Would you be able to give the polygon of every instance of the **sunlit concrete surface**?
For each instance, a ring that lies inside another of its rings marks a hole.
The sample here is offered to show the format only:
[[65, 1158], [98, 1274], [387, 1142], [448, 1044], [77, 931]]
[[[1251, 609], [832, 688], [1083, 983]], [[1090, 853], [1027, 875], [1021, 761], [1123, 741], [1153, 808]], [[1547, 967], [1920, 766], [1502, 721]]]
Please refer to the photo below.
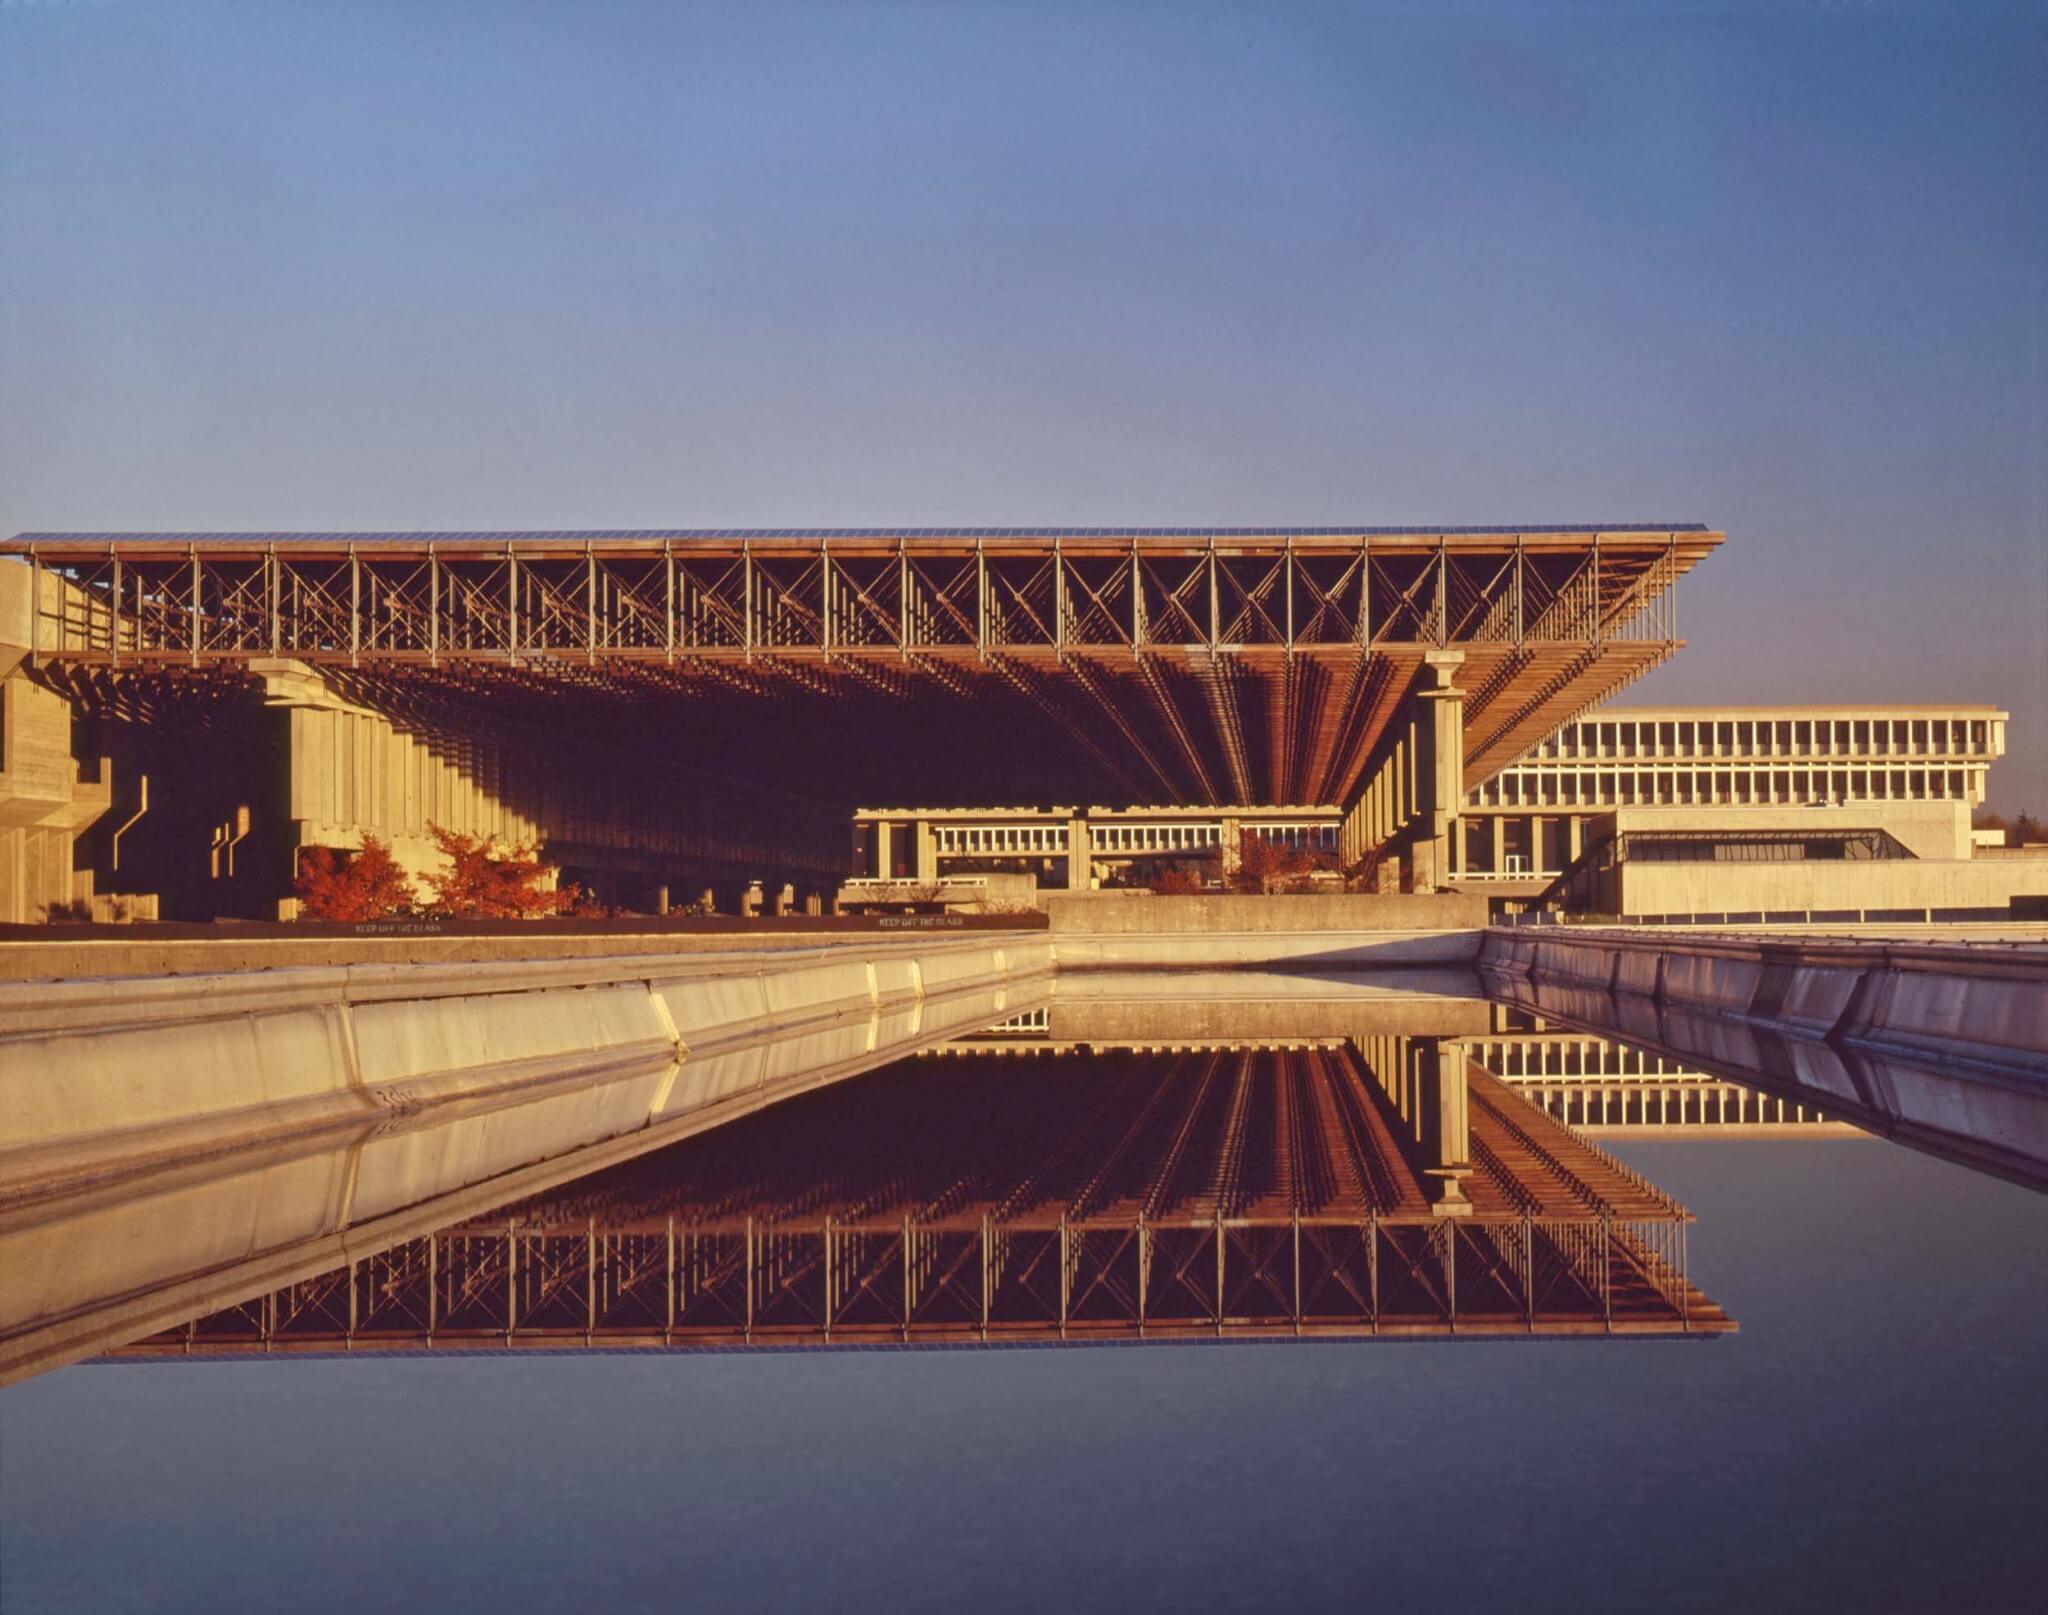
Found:
[[657, 1113], [766, 1094], [815, 1062], [807, 1049], [788, 1061], [765, 1052], [815, 1034], [836, 1044], [853, 1025], [872, 1048], [925, 1037], [934, 1005], [961, 999], [985, 1019], [997, 1017], [1021, 988], [1042, 986], [1053, 960], [1043, 932], [989, 932], [978, 936], [695, 956], [670, 954], [437, 965], [344, 965], [167, 977], [140, 976], [0, 982], [0, 1205], [203, 1153], [245, 1148], [334, 1128], [363, 1128], [449, 1100], [536, 1094], [553, 1086], [647, 1077], [662, 1083]]
[[1543, 984], [1597, 988], [1889, 1053], [1992, 1068], [2048, 1085], [2048, 945], [1946, 947], [1937, 942], [1899, 942], [1666, 931], [1527, 928], [1488, 931], [1480, 959], [1486, 970]]
[[[323, 1126], [240, 1109], [183, 1117], [181, 1150], [131, 1136], [68, 1138], [66, 1148], [16, 1148], [0, 1219], [0, 1379], [35, 1373], [276, 1283], [290, 1282], [544, 1187], [863, 1071], [1037, 1004], [1048, 984], [1041, 958], [998, 967], [986, 953], [958, 949], [892, 958], [839, 958], [827, 970], [727, 971], [710, 983], [670, 976], [630, 988], [531, 987], [475, 1003], [463, 998], [390, 1000], [383, 1024], [361, 1027], [367, 1072], [398, 1047], [435, 1047], [451, 1058], [485, 1020], [493, 1042], [532, 1036], [553, 1020], [556, 1056], [522, 1061], [515, 1080], [490, 1084], [471, 1066], [436, 1103], [395, 1103], [375, 1087], [354, 1087]], [[54, 1039], [0, 1041], [6, 1090], [20, 1094], [25, 1073], [89, 1083], [109, 1069], [179, 1089], [179, 1030], [155, 1028], [145, 1044], [84, 1034], [90, 1057], [53, 1065]], [[609, 1018], [674, 1019], [673, 1004], [696, 1041], [634, 1039], [607, 1055], [590, 1046]], [[289, 1037], [278, 1037], [250, 1067], [220, 1071], [190, 1097], [200, 1104], [236, 1081], [292, 1081]], [[308, 1050], [318, 1071], [365, 1006], [327, 1007], [341, 1029]], [[216, 1023], [195, 1014], [182, 1025], [201, 1044], [182, 1053], [203, 1061]]]
[[1409, 965], [1452, 966], [1473, 962], [1486, 918], [1486, 900], [1471, 894], [1391, 894], [1343, 896], [1223, 895], [1107, 900], [1098, 896], [1052, 894], [1045, 900], [1060, 968], [1200, 968], [1294, 964], [1370, 970]]
[[1840, 943], [1828, 950], [1666, 933], [1652, 937], [1590, 934], [1531, 951], [1529, 938], [1491, 932], [1482, 972], [1490, 995], [1547, 1025], [1612, 1037], [1676, 1063], [1788, 1097], [1892, 1140], [2036, 1187], [2048, 1186], [2048, 1061], [2042, 1054], [2042, 1016], [2048, 1012], [2048, 971], [2039, 950]]
[[1469, 967], [1418, 967], [1375, 972], [1286, 970], [1070, 970], [1056, 975], [1046, 1004], [991, 1029], [986, 1037], [953, 1041], [950, 1048], [1027, 1048], [1039, 1045], [1172, 1048], [1235, 1045], [1304, 1038], [1352, 1038], [1397, 1031], [1412, 1035], [1465, 1036], [1486, 1031], [1490, 1011], [1477, 972]]

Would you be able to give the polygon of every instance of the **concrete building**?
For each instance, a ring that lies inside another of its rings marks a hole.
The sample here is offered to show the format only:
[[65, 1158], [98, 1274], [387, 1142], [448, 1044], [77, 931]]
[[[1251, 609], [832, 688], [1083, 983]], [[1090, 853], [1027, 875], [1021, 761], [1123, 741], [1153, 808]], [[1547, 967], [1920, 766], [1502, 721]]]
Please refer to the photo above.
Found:
[[1878, 923], [1980, 922], [2011, 918], [2048, 904], [2048, 860], [1974, 857], [1966, 803], [1922, 801], [1795, 808], [1623, 808], [1595, 817], [1587, 829], [1588, 851], [1544, 895], [1569, 909], [1665, 923]]
[[1855, 803], [1958, 802], [1971, 810], [1984, 804], [1988, 768], [2004, 753], [2007, 712], [1985, 705], [1601, 708], [1567, 725], [1465, 795], [1453, 881], [1532, 892], [1549, 883], [1584, 852], [1592, 819], [1622, 807], [1783, 808]]
[[1203, 808], [1090, 806], [1038, 808], [863, 808], [854, 813], [854, 864], [865, 878], [927, 883], [968, 873], [1024, 871], [1035, 875], [1041, 888], [1087, 890], [1132, 867], [1173, 863], [1206, 866], [1219, 875], [1233, 868], [1245, 836], [1336, 857], [1345, 816], [1341, 808], [1305, 806]]
[[[33, 611], [22, 568], [0, 567], [0, 924], [40, 923], [55, 914], [83, 914], [100, 920], [156, 918], [155, 895], [138, 891], [127, 879], [136, 866], [132, 853], [124, 870], [121, 860], [123, 833], [133, 825], [133, 814], [105, 823], [114, 804], [113, 764], [76, 724], [73, 704], [59, 693], [25, 675], [26, 645], [33, 636]], [[77, 861], [79, 839], [96, 827], [111, 853], [99, 869]]]
[[[1652, 808], [1810, 815], [1815, 803], [1976, 805], [2006, 720], [1992, 707], [1605, 709], [1598, 706], [1677, 650], [1672, 591], [1722, 535], [1672, 528], [994, 530], [272, 535], [23, 534], [0, 560], [0, 645], [7, 646], [9, 757], [51, 756], [61, 727], [71, 778], [25, 760], [0, 823], [5, 912], [27, 916], [111, 889], [161, 893], [167, 917], [285, 915], [299, 848], [387, 840], [414, 871], [432, 859], [429, 826], [531, 844], [611, 902], [655, 910], [712, 888], [725, 909], [756, 887], [787, 904], [840, 883], [1029, 874], [1039, 887], [1080, 888], [1168, 859], [1228, 865], [1244, 834], [1286, 838], [1387, 885], [1534, 896], [1585, 852], [1595, 815]], [[1995, 878], [1979, 872], [1938, 907], [1991, 908]], [[1003, 802], [1130, 803], [1131, 807], [988, 809]]]
[[0, 923], [36, 923], [57, 911], [71, 911], [78, 905], [112, 918], [110, 900], [96, 897], [92, 870], [74, 870], [73, 848], [79, 836], [106, 815], [111, 801], [105, 760], [74, 757], [70, 706], [60, 697], [23, 679], [0, 679]]

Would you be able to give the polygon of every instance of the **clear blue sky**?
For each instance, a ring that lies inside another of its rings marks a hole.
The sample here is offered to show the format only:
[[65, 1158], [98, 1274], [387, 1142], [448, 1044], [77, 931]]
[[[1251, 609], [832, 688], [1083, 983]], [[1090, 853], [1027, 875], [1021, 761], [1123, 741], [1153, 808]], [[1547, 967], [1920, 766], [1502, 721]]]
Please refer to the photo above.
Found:
[[1666, 700], [1989, 700], [2013, 710], [2013, 753], [1993, 796], [2048, 812], [2048, 6], [1933, 4], [1346, 5], [1016, 4], [212, 4], [0, 2], [0, 528], [580, 527], [797, 524], [1708, 521], [1731, 534], [1681, 606], [1692, 648], [1637, 693]]

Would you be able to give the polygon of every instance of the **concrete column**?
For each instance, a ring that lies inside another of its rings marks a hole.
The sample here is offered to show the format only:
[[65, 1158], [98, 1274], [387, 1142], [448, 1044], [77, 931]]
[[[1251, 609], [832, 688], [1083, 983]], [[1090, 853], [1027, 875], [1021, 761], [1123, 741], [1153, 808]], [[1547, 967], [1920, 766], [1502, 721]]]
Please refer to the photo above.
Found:
[[921, 885], [935, 884], [939, 877], [938, 871], [935, 834], [929, 821], [921, 819], [915, 822], [915, 879]]
[[1567, 864], [1575, 862], [1583, 853], [1583, 840], [1584, 818], [1579, 815], [1573, 815], [1568, 820], [1568, 829]]
[[1438, 1216], [1462, 1216], [1471, 1214], [1472, 1206], [1462, 1186], [1470, 1173], [1468, 1061], [1463, 1045], [1453, 1040], [1421, 1039], [1422, 1116], [1426, 1152], [1424, 1172], [1438, 1187], [1430, 1209]]
[[1491, 873], [1498, 877], [1505, 871], [1505, 851], [1504, 818], [1502, 814], [1496, 813], [1489, 816], [1489, 824], [1491, 843]]
[[[72, 710], [66, 697], [18, 677], [0, 678], [0, 922], [39, 923], [49, 911], [92, 896], [90, 871], [73, 874], [73, 848], [77, 837], [106, 813], [111, 801], [112, 761], [101, 759], [96, 782], [83, 780], [71, 754]], [[0, 575], [27, 575], [28, 568], [0, 562]]]
[[1091, 883], [1091, 845], [1087, 819], [1082, 814], [1069, 817], [1066, 875], [1068, 890], [1087, 890]]
[[1465, 656], [1462, 651], [1433, 651], [1426, 654], [1426, 669], [1435, 686], [1422, 690], [1414, 732], [1418, 742], [1412, 770], [1414, 888], [1420, 892], [1440, 885], [1449, 866], [1448, 841], [1458, 823], [1465, 794], [1463, 768], [1463, 693], [1452, 681]]
[[893, 823], [888, 820], [876, 820], [874, 826], [875, 841], [874, 862], [871, 872], [876, 879], [891, 879], [894, 874], [892, 855], [893, 847]]

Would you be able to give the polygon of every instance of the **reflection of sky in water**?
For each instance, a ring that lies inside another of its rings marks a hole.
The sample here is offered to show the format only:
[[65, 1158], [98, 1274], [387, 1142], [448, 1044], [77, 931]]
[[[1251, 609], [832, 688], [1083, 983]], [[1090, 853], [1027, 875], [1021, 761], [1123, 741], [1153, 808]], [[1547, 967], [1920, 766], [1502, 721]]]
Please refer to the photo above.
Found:
[[1622, 1145], [1632, 1161], [1695, 1207], [1694, 1270], [1743, 1322], [1742, 1335], [1708, 1345], [1539, 1343], [597, 1358], [559, 1357], [116, 1366], [67, 1369], [6, 1393], [7, 1608], [124, 1610], [265, 1604], [301, 1609], [602, 1607], [1257, 1608], [1402, 1596], [1453, 1609], [1493, 1595], [1525, 1608], [1934, 1608], [1949, 1589], [2018, 1591], [2048, 1568], [2037, 1460], [2048, 1432], [2035, 1355], [2048, 1307], [2034, 1276], [2048, 1241], [2048, 1202], [2017, 1188], [1875, 1142], [1689, 1141]]
[[1602, 1142], [1699, 1215], [1691, 1236], [1692, 1278], [1742, 1323], [1741, 1335], [1709, 1344], [1577, 1341], [1195, 1346], [1146, 1349], [518, 1356], [105, 1365], [61, 1369], [0, 1396], [5, 1609], [366, 1608], [1266, 1608], [1398, 1597], [1451, 1609], [1498, 1597], [1520, 1608], [1933, 1608], [1966, 1591], [2023, 1593], [2048, 1571], [2037, 1463], [2048, 1433], [2033, 1349], [2048, 1319], [2036, 1274], [2048, 1242], [2048, 1201], [2026, 1190], [1877, 1141], [1629, 1138]]

